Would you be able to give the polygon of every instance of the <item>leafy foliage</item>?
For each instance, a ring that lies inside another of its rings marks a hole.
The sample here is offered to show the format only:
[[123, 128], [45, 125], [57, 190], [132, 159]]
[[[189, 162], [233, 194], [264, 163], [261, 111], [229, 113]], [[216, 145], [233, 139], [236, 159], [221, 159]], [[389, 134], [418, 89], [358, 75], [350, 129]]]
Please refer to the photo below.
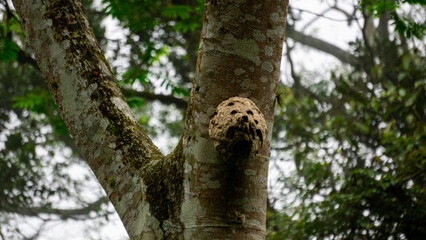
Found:
[[393, 17], [395, 28], [395, 30], [399, 32], [400, 34], [404, 35], [409, 38], [413, 37], [413, 36], [421, 40], [424, 35], [426, 28], [425, 23], [418, 23], [411, 21], [405, 17], [401, 17], [395, 14], [394, 13]]
[[[132, 86], [136, 80], [140, 82], [149, 91], [153, 90], [155, 83], [154, 79], [159, 80], [172, 94], [176, 94], [181, 97], [190, 95], [188, 91], [184, 90], [190, 86], [192, 72], [187, 70], [194, 68], [196, 56], [196, 45], [192, 42], [198, 42], [200, 28], [203, 10], [203, 1], [189, 1], [185, 4], [154, 0], [123, 1], [109, 0], [104, 0], [104, 12], [119, 20], [122, 26], [129, 29], [131, 35], [127, 38], [127, 42], [131, 47], [131, 51], [127, 59], [129, 59], [130, 66], [121, 78], [127, 86]], [[187, 51], [181, 54], [182, 46]], [[189, 41], [191, 45], [185, 46]], [[165, 62], [160, 59], [167, 59]]]
[[11, 41], [5, 39], [2, 39], [1, 43], [0, 41], [0, 61], [6, 63], [10, 61], [14, 61], [16, 60], [18, 55], [17, 52], [19, 49], [19, 48], [16, 44]]
[[376, 16], [379, 16], [387, 12], [391, 12], [393, 23], [395, 29], [398, 33], [407, 37], [408, 38], [415, 37], [421, 40], [424, 35], [426, 29], [425, 20], [421, 18], [422, 23], [418, 23], [414, 20], [410, 18], [406, 17], [401, 14], [399, 14], [397, 10], [401, 8], [403, 4], [418, 5], [422, 7], [426, 7], [426, 0], [385, 0], [381, 1], [367, 0], [361, 0], [360, 4], [363, 8], [367, 9], [371, 12]]
[[403, 239], [419, 239], [426, 234], [426, 212], [424, 207], [426, 203], [426, 129], [424, 124], [426, 95], [425, 69], [426, 59], [418, 49], [410, 49], [398, 41], [398, 35], [393, 39], [377, 44], [375, 49], [367, 48], [363, 40], [358, 40], [352, 44], [361, 64], [347, 71], [343, 70], [332, 72], [330, 79], [311, 84], [306, 79], [307, 87], [294, 86], [286, 88], [287, 94], [283, 94], [282, 105], [275, 124], [275, 136], [286, 136], [282, 154], [294, 159], [295, 174], [285, 176], [279, 181], [283, 184], [282, 195], [284, 208], [277, 212], [270, 212], [270, 239]]
[[[22, 30], [16, 14], [10, 7], [7, 1], [0, 1], [0, 147], [0, 235], [9, 239], [19, 239], [30, 238], [27, 231], [22, 232], [22, 224], [14, 225], [16, 222], [20, 223], [25, 222], [24, 216], [33, 216], [37, 218], [39, 211], [46, 211], [56, 207], [65, 200], [77, 207], [86, 205], [79, 194], [82, 188], [81, 181], [69, 176], [69, 169], [85, 163], [78, 157], [78, 153], [72, 153], [69, 148], [74, 148], [65, 125], [58, 113], [55, 104], [31, 55]], [[104, 30], [95, 21], [92, 25], [98, 38], [102, 41]], [[44, 216], [43, 221], [47, 222], [52, 218], [56, 220], [65, 216], [56, 217]], [[99, 15], [91, 15], [91, 19], [99, 19]], [[90, 5], [92, 1], [83, 1], [86, 6]], [[98, 214], [104, 213], [106, 209], [99, 209]]]

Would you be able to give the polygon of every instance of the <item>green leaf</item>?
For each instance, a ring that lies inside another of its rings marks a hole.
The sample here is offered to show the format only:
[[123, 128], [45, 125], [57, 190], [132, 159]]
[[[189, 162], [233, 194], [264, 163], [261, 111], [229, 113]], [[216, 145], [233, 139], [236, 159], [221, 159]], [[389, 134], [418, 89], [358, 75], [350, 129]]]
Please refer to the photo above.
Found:
[[417, 23], [407, 18], [398, 16], [397, 14], [393, 14], [392, 17], [393, 22], [392, 23], [395, 27], [395, 29], [398, 33], [407, 37], [407, 38], [411, 38], [413, 36], [421, 40], [425, 34], [426, 29], [426, 25], [423, 23]]
[[170, 5], [165, 7], [160, 8], [160, 13], [164, 16], [169, 18], [173, 18], [177, 20], [180, 18], [182, 20], [188, 19], [191, 15], [191, 14], [194, 10], [191, 6], [179, 5], [180, 6], [174, 5]]
[[8, 40], [2, 39], [0, 39], [0, 62], [8, 63], [10, 61], [14, 61], [17, 59], [20, 48], [13, 42]]
[[415, 85], [414, 85], [416, 89], [423, 87], [421, 86], [426, 87], [426, 79], [422, 79], [424, 80], [419, 80], [415, 82]]
[[147, 79], [148, 71], [141, 69], [129, 69], [122, 75], [122, 79], [124, 79], [119, 83], [122, 85], [128, 84], [132, 85], [133, 84], [137, 81], [144, 85], [150, 83], [150, 82], [148, 78]]
[[128, 98], [127, 101], [128, 105], [132, 108], [134, 108], [139, 107], [144, 105], [144, 99], [139, 97], [130, 97], [132, 98]]
[[12, 99], [15, 103], [11, 106], [15, 108], [29, 109], [37, 113], [45, 113], [49, 107], [53, 106], [53, 100], [49, 92], [45, 91], [41, 91], [36, 93], [34, 92], [27, 93], [25, 96], [17, 97], [16, 97]]
[[412, 96], [408, 98], [405, 102], [405, 107], [409, 107], [412, 106], [415, 101], [417, 97], [417, 95], [412, 95]]
[[370, 127], [368, 123], [365, 123], [355, 122], [355, 125], [361, 130], [365, 133], [368, 134], [370, 130]]

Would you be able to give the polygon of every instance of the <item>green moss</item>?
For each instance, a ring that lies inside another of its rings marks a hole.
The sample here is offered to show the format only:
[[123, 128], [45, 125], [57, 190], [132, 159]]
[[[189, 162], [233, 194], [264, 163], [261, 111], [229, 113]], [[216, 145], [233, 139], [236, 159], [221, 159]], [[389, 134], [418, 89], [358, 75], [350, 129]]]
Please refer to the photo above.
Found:
[[[86, 80], [82, 85], [91, 84], [97, 85], [90, 97], [93, 102], [99, 103], [98, 108], [102, 115], [108, 119], [109, 124], [106, 130], [108, 133], [120, 140], [117, 144], [116, 148], [129, 150], [123, 152], [123, 160], [129, 162], [134, 168], [139, 169], [142, 165], [147, 164], [147, 159], [152, 158], [162, 157], [161, 151], [155, 151], [147, 150], [143, 143], [151, 141], [141, 128], [135, 127], [136, 123], [122, 112], [112, 101], [113, 97], [121, 98], [125, 101], [105, 57], [96, 42], [93, 41], [94, 37], [91, 31], [85, 23], [78, 20], [80, 15], [84, 15], [81, 4], [76, 1], [58, 0], [53, 3], [46, 15], [52, 22], [52, 27], [55, 32], [54, 36], [58, 42], [68, 41], [70, 44], [66, 50], [67, 54], [67, 61], [72, 67], [79, 63], [80, 77]], [[105, 72], [100, 66], [108, 66], [108, 71]], [[87, 36], [93, 36], [88, 38]]]
[[115, 125], [111, 124], [109, 124], [106, 129], [109, 133], [113, 135], [117, 135], [119, 133], [117, 127], [116, 129]]
[[109, 176], [111, 177], [108, 179], [108, 184], [112, 189], [115, 185], [115, 181], [113, 176]]
[[184, 171], [183, 166], [184, 158], [182, 152], [182, 142], [180, 142], [174, 152], [165, 157], [165, 159], [152, 164], [147, 174], [142, 177], [147, 187], [147, 200], [150, 205], [150, 210], [157, 219], [161, 222], [165, 220], [170, 220], [174, 222], [180, 222], [180, 211], [183, 199], [183, 173]]
[[[137, 170], [145, 166], [143, 178], [144, 182], [147, 186], [147, 200], [150, 206], [150, 210], [160, 222], [170, 219], [178, 223], [181, 204], [183, 197], [183, 168], [182, 143], [180, 143], [175, 152], [165, 157], [157, 150], [151, 148], [151, 141], [139, 125], [123, 113], [111, 100], [116, 97], [124, 99], [105, 57], [95, 42], [88, 38], [92, 33], [83, 22], [77, 20], [78, 16], [84, 13], [79, 3], [75, 3], [71, 1], [59, 0], [54, 2], [46, 16], [52, 20], [52, 27], [55, 32], [55, 37], [58, 42], [68, 41], [70, 45], [67, 49], [67, 61], [72, 67], [79, 63], [80, 77], [86, 80], [82, 85], [92, 85], [96, 86], [90, 97], [92, 101], [98, 103], [98, 108], [94, 111], [99, 111], [107, 119], [109, 124], [106, 128], [106, 134], [113, 136], [117, 139], [115, 148], [123, 150], [123, 161], [128, 165]], [[108, 187], [115, 188], [116, 182], [112, 175], [107, 181]], [[106, 72], [99, 66], [108, 66], [110, 72]], [[153, 158], [156, 163], [149, 163]], [[66, 30], [70, 34], [63, 34]]]

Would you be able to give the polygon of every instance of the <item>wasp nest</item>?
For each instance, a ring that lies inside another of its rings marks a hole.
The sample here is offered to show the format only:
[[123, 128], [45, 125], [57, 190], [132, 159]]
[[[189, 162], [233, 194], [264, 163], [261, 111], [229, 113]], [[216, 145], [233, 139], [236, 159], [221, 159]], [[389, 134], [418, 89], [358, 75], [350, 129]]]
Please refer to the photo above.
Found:
[[214, 141], [214, 148], [220, 153], [229, 152], [227, 153], [238, 154], [243, 153], [250, 154], [257, 151], [262, 146], [267, 134], [267, 128], [264, 116], [254, 103], [249, 98], [233, 97], [224, 101], [218, 105], [210, 121], [209, 128], [209, 135]]

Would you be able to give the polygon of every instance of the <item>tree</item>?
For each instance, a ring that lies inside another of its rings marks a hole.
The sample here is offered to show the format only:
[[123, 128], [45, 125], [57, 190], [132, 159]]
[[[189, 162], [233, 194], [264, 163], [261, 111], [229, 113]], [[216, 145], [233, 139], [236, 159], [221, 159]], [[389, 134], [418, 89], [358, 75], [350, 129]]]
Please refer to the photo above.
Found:
[[[270, 208], [269, 239], [308, 239], [312, 238], [327, 239], [420, 239], [426, 234], [425, 189], [425, 136], [424, 121], [426, 114], [424, 106], [426, 93], [424, 77], [425, 73], [424, 42], [416, 40], [424, 40], [424, 30], [414, 27], [415, 33], [407, 34], [413, 30], [399, 29], [396, 19], [396, 30], [391, 30], [392, 18], [416, 20], [416, 12], [424, 13], [424, 7], [413, 5], [407, 15], [402, 14], [394, 4], [401, 1], [366, 1], [352, 13], [340, 8], [336, 1], [327, 11], [343, 12], [348, 23], [362, 19], [358, 24], [362, 35], [350, 44], [353, 50], [349, 52], [338, 51], [337, 47], [318, 41], [311, 41], [311, 46], [334, 56], [351, 67], [339, 68], [331, 72], [330, 76], [320, 78], [315, 82], [308, 78], [314, 74], [297, 70], [292, 61], [294, 45], [288, 41], [286, 55], [290, 63], [293, 84], [283, 87], [280, 91], [281, 111], [276, 121], [274, 134], [284, 135], [286, 140], [276, 149], [282, 158], [289, 158], [296, 171], [291, 174], [285, 173], [280, 181], [283, 185], [280, 196], [283, 209]], [[289, 19], [298, 18], [297, 10], [289, 9]], [[405, 26], [417, 26], [412, 21]]]
[[[12, 5], [6, 1], [0, 1], [0, 67], [0, 161], [0, 235], [6, 239], [32, 239], [51, 228], [52, 224], [59, 221], [76, 220], [90, 221], [94, 218], [99, 222], [113, 213], [113, 209], [106, 206], [108, 200], [100, 189], [96, 188], [89, 171], [81, 159], [81, 155], [77, 151], [71, 152], [76, 148], [68, 134], [65, 125], [58, 114], [54, 103], [36, 63], [29, 51], [29, 47], [25, 42], [25, 36]], [[89, 19], [96, 35], [103, 47], [105, 46], [104, 33], [98, 20], [102, 13], [90, 11]], [[80, 173], [78, 178], [70, 177], [69, 173], [71, 169], [86, 170]], [[90, 10], [91, 1], [84, 1], [85, 11]], [[63, 201], [67, 202], [68, 207], [64, 207]]]
[[132, 239], [173, 238], [203, 239], [210, 237], [241, 239], [261, 239], [265, 237], [266, 205], [266, 185], [270, 140], [270, 134], [260, 150], [241, 157], [230, 153], [247, 150], [229, 149], [226, 155], [216, 153], [208, 133], [209, 117], [220, 102], [234, 96], [249, 97], [261, 110], [270, 130], [273, 119], [275, 92], [277, 88], [287, 5], [287, 1], [273, 1], [261, 3], [249, 1], [233, 2], [206, 1], [202, 36], [195, 75], [183, 133], [178, 145], [171, 154], [164, 156], [151, 141], [134, 117], [124, 98], [89, 26], [80, 3], [76, 1], [13, 1], [37, 60], [57, 107], [80, 151], [104, 188]]

